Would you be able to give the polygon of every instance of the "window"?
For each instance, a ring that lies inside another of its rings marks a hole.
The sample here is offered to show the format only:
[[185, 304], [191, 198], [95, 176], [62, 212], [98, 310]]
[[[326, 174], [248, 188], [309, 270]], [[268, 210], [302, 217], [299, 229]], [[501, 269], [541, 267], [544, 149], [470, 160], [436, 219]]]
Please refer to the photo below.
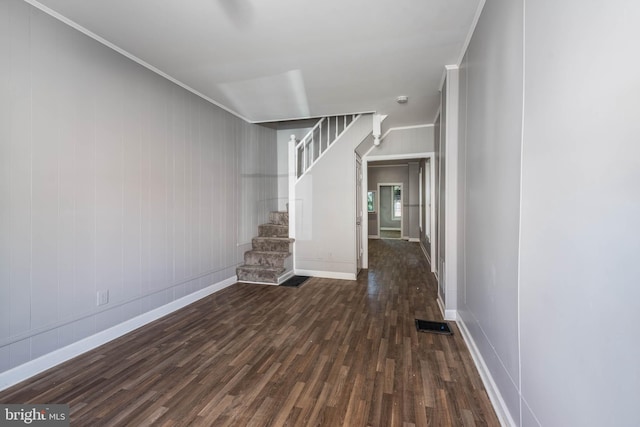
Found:
[[367, 194], [367, 211], [370, 213], [375, 213], [376, 211], [376, 207], [375, 196], [376, 192], [374, 191], [368, 191]]
[[392, 191], [392, 196], [393, 218], [395, 219], [400, 219], [402, 215], [401, 186], [393, 186]]

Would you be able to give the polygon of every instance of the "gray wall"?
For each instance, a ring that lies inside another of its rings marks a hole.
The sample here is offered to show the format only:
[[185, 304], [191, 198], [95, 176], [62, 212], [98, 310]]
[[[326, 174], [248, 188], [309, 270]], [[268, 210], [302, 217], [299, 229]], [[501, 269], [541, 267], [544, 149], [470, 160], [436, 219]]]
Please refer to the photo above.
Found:
[[409, 186], [404, 190], [403, 198], [404, 208], [407, 212], [409, 222], [406, 237], [413, 239], [419, 239], [420, 229], [420, 199], [419, 166], [419, 162], [410, 162], [408, 165], [408, 172]]
[[[378, 183], [403, 183], [403, 193], [408, 189], [409, 184], [408, 175], [408, 168], [406, 164], [402, 166], [375, 166], [369, 165], [367, 173], [368, 177], [367, 179], [368, 191], [378, 191]], [[368, 232], [370, 236], [378, 236], [378, 220], [379, 212], [368, 214]], [[408, 223], [408, 212], [404, 208], [403, 217], [404, 221], [402, 235], [405, 236]], [[398, 228], [401, 226], [398, 220]], [[379, 193], [376, 197], [381, 197]], [[383, 227], [385, 226], [383, 222]]]
[[[195, 96], [19, 0], [1, 0], [0, 13], [0, 373], [234, 275], [246, 245], [277, 200], [275, 131], [246, 123]], [[110, 290], [109, 304], [96, 307], [97, 290]]]
[[[523, 423], [534, 424], [534, 416], [542, 425], [621, 426], [637, 425], [640, 396], [640, 345], [636, 327], [640, 322], [639, 300], [640, 255], [640, 120], [640, 90], [638, 44], [640, 37], [640, 3], [617, 0], [604, 3], [567, 0], [561, 2], [543, 0], [526, 3], [525, 29], [526, 52], [522, 192], [520, 291], [519, 295], [521, 328]], [[548, 330], [540, 328], [540, 320], [551, 326]]]
[[392, 186], [380, 186], [379, 189], [379, 208], [378, 217], [380, 220], [380, 226], [383, 228], [395, 228], [400, 229], [402, 221], [401, 222], [400, 218], [396, 219], [393, 218], [392, 190]]
[[[463, 261], [466, 268], [458, 283], [458, 316], [470, 333], [516, 425], [528, 426], [603, 425], [628, 426], [637, 425], [637, 404], [640, 400], [640, 346], [632, 328], [640, 322], [637, 255], [640, 251], [640, 197], [637, 186], [640, 181], [640, 123], [635, 117], [640, 109], [640, 88], [637, 75], [640, 59], [634, 54], [640, 34], [640, 5], [619, 0], [602, 4], [567, 0], [559, 3], [548, 0], [527, 3], [525, 12], [522, 1], [487, 0], [460, 70], [460, 165], [466, 165], [459, 175], [460, 188], [464, 193]], [[626, 61], [619, 67], [621, 55]]]
[[459, 145], [466, 156], [466, 169], [459, 180], [459, 191], [464, 192], [464, 228], [465, 244], [463, 256], [466, 262], [465, 275], [458, 280], [458, 313], [469, 330], [512, 414], [516, 420], [519, 412], [518, 315], [518, 240], [519, 202], [522, 96], [522, 3], [508, 0], [491, 0], [486, 3], [461, 67], [460, 82], [460, 111], [466, 111], [459, 122], [465, 139], [459, 139]]

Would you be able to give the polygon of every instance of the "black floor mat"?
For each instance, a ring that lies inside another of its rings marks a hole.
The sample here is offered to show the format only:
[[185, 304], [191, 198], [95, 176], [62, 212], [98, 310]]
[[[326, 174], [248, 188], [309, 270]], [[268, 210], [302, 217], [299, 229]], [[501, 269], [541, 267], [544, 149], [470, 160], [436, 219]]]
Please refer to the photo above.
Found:
[[416, 327], [419, 332], [428, 332], [435, 333], [439, 334], [452, 335], [453, 333], [446, 322], [439, 322], [416, 319], [415, 321]]
[[309, 276], [294, 276], [282, 283], [280, 286], [293, 287], [298, 287], [300, 286], [310, 278]]

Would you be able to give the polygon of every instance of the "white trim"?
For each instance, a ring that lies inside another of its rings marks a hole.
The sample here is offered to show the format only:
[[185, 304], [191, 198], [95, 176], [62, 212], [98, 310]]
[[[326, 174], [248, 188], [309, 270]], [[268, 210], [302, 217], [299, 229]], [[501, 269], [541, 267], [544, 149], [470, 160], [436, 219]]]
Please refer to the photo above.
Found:
[[355, 116], [360, 115], [375, 114], [375, 111], [363, 111], [361, 112], [354, 112], [346, 113], [332, 114], [325, 116], [300, 116], [287, 118], [283, 118], [264, 120], [258, 120], [254, 121], [246, 120], [250, 123], [254, 124], [271, 123], [275, 123], [288, 121], [309, 120], [319, 120], [325, 117], [344, 116], [348, 116], [352, 115]]
[[392, 131], [405, 130], [415, 129], [420, 128], [432, 127], [435, 125], [432, 123], [430, 124], [426, 124], [416, 125], [397, 127], [392, 127], [387, 130], [383, 135], [381, 138], [381, 141], [385, 139]]
[[444, 206], [445, 210], [444, 227], [444, 234], [445, 250], [444, 257], [446, 261], [444, 268], [444, 299], [446, 311], [457, 309], [458, 270], [458, 252], [463, 249], [458, 247], [458, 178], [459, 174], [458, 135], [459, 100], [459, 70], [457, 66], [447, 66], [446, 93], [446, 121], [444, 125], [446, 139], [444, 144], [446, 165], [445, 172], [445, 183]]
[[[470, 27], [464, 42], [460, 53], [455, 64], [456, 68], [461, 65], [469, 45], [471, 41], [485, 4], [487, 0], [480, 0], [476, 9], [476, 11]], [[438, 85], [439, 91], [441, 91], [445, 81], [447, 73], [446, 65]], [[435, 117], [437, 117], [440, 111], [440, 108]]]
[[423, 244], [421, 240], [420, 242], [420, 246], [426, 258], [430, 265], [431, 263], [431, 259], [429, 255], [426, 250], [426, 249]]
[[295, 272], [296, 275], [315, 277], [331, 279], [348, 280], [352, 280], [352, 281], [356, 280], [356, 274], [352, 273], [333, 272], [325, 271], [321, 271], [301, 269], [296, 269]]
[[[436, 235], [436, 212], [435, 208], [436, 204], [435, 169], [436, 171], [435, 162], [435, 153], [431, 153], [429, 157], [430, 165], [430, 211], [430, 230], [429, 235], [430, 253], [435, 255], [436, 249], [434, 236]], [[435, 263], [430, 260], [432, 273], [435, 273], [437, 269]], [[435, 256], [433, 257], [434, 261], [436, 261]], [[436, 273], [436, 279], [438, 276]]]
[[[369, 228], [368, 224], [369, 220], [369, 215], [373, 214], [377, 215], [377, 212], [368, 212], [368, 201], [367, 199], [369, 190], [367, 186], [368, 178], [368, 169], [366, 160], [360, 155], [362, 179], [361, 183], [362, 197], [362, 203], [361, 210], [362, 208], [361, 231], [361, 240], [360, 244], [362, 249], [361, 263], [362, 269], [368, 269], [368, 239], [372, 237], [369, 235]], [[376, 200], [380, 195], [375, 195]]]
[[385, 231], [399, 231], [403, 230], [401, 228], [389, 227], [380, 227], [380, 230]]
[[418, 153], [399, 154], [381, 155], [371, 155], [367, 156], [367, 161], [370, 162], [374, 161], [393, 160], [398, 160], [417, 159], [422, 158], [429, 157], [435, 153], [433, 152], [420, 152]]
[[[112, 43], [72, 20], [42, 4], [35, 0], [24, 0], [25, 2], [56, 19], [111, 49], [142, 66], [168, 80], [199, 97], [241, 119], [248, 123], [254, 124], [313, 119], [316, 117], [302, 116], [264, 120], [250, 120], [234, 110], [222, 104], [207, 96], [179, 80], [164, 72], [143, 60], [122, 48]], [[340, 114], [337, 115], [355, 115], [374, 114], [376, 111], [365, 111], [361, 112]]]
[[111, 341], [145, 325], [169, 314], [236, 283], [238, 278], [234, 276], [214, 284], [133, 318], [52, 352], [13, 368], [0, 374], [0, 391], [12, 386], [33, 376]]
[[389, 168], [408, 167], [408, 163], [406, 164], [388, 165], [370, 165], [369, 168]]
[[78, 31], [131, 60], [177, 85], [216, 106], [249, 123], [262, 123], [259, 121], [252, 121], [241, 115], [237, 112], [219, 103], [184, 83], [157, 68], [118, 46], [110, 42], [70, 19], [49, 8], [35, 0], [24, 0], [25, 2]]
[[239, 280], [238, 283], [242, 283], [259, 285], [276, 286], [280, 285], [278, 284], [280, 283], [263, 282], [255, 281], [243, 280]]
[[[434, 115], [434, 117], [433, 122], [434, 120], [434, 125], [435, 127], [435, 123], [441, 118], [442, 106], [440, 101], [439, 104], [435, 117]], [[444, 72], [446, 76], [446, 69]]]
[[[340, 141], [347, 132], [360, 118], [365, 116], [358, 115], [351, 121], [347, 127], [343, 129], [339, 136], [334, 140], [329, 145], [304, 171], [298, 178], [297, 175], [297, 163], [294, 159], [294, 167], [295, 184], [297, 184], [330, 150], [334, 145]], [[297, 156], [297, 147], [294, 147], [294, 155]], [[299, 145], [304, 139], [303, 137], [298, 144]], [[314, 130], [312, 129], [309, 133], [310, 133]]]
[[296, 263], [296, 242], [295, 238], [296, 234], [296, 197], [295, 193], [296, 183], [296, 148], [297, 142], [296, 137], [292, 135], [294, 137], [289, 139], [288, 144], [288, 199], [287, 209], [289, 214], [288, 223], [289, 238], [293, 240], [290, 245], [292, 255], [292, 265], [293, 271], [295, 271]]
[[450, 321], [456, 321], [458, 316], [457, 315], [457, 311], [455, 310], [449, 309], [451, 310], [446, 310], [439, 294], [436, 300], [442, 316], [445, 320]]
[[419, 244], [420, 240], [419, 238], [413, 238], [409, 237], [408, 240], [410, 242], [418, 242]]
[[484, 6], [486, 1], [484, 0], [480, 0], [478, 5], [470, 28], [464, 42], [460, 53], [456, 63], [459, 67], [463, 60], [469, 45], [471, 41]]
[[364, 154], [362, 157], [363, 161], [368, 157], [370, 152], [374, 150], [377, 147], [374, 145], [372, 145]]
[[[400, 228], [401, 238], [404, 238], [402, 234], [404, 227], [404, 192], [403, 183], [384, 183], [378, 183], [377, 188], [378, 192], [377, 213], [378, 211], [377, 220], [378, 235], [381, 235], [381, 231], [384, 231], [384, 229], [381, 225], [381, 212], [380, 208], [381, 192], [381, 187], [392, 187], [396, 186], [400, 187], [401, 195], [400, 201], [402, 210], [400, 218]], [[392, 211], [393, 210], [393, 188], [391, 194], [392, 197], [391, 202]], [[392, 221], [397, 221], [393, 215], [393, 211], [392, 214]], [[392, 231], [397, 231], [397, 228], [391, 228]]]
[[473, 359], [494, 409], [501, 425], [506, 426], [511, 426], [515, 427], [516, 425], [498, 387], [493, 378], [485, 362], [470, 333], [467, 328], [462, 316], [460, 316], [456, 323]]
[[380, 239], [379, 235], [368, 235], [368, 237], [367, 235], [368, 239]]
[[[444, 68], [443, 75], [442, 75], [439, 87], [439, 91], [442, 92], [443, 87], [446, 82], [446, 77], [448, 73], [448, 71], [452, 70], [456, 70], [459, 69], [459, 66], [455, 64], [448, 64], [450, 65], [445, 65]], [[439, 111], [441, 111], [440, 108]]]
[[[365, 218], [368, 220], [367, 197], [368, 191], [363, 188], [364, 177], [362, 157], [355, 151], [355, 167], [356, 177], [355, 184], [356, 190], [354, 210], [356, 214], [355, 222], [356, 226], [355, 229], [356, 235], [355, 248], [356, 270], [356, 277], [364, 267], [364, 246], [363, 241], [368, 229], [365, 230], [364, 226]], [[360, 234], [358, 240], [358, 226]], [[360, 203], [360, 209], [357, 208]]]
[[[518, 241], [517, 280], [517, 309], [518, 365], [518, 387], [521, 397], [519, 400], [519, 425], [522, 425], [523, 419], [523, 402], [528, 407], [526, 401], [522, 395], [522, 368], [521, 311], [522, 306], [521, 295], [521, 273], [522, 251], [523, 196], [523, 182], [524, 160], [525, 138], [525, 117], [526, 95], [526, 84], [522, 84], [522, 102], [521, 125], [520, 148], [520, 172], [519, 195]], [[523, 36], [522, 45], [522, 81], [526, 83], [526, 0], [523, 1], [522, 22], [523, 28], [522, 32]], [[534, 412], [529, 408], [530, 414]]]
[[[376, 147], [372, 146], [362, 158], [363, 164], [363, 188], [368, 188], [368, 172], [369, 162], [381, 160], [428, 159], [430, 162], [431, 188], [431, 208], [430, 241], [430, 250], [433, 255], [435, 252], [435, 240], [433, 237], [435, 234], [435, 193], [436, 189], [434, 184], [435, 182], [435, 152], [428, 152], [404, 154], [386, 155], [372, 156], [368, 154]], [[370, 235], [366, 240], [363, 233], [363, 249], [364, 253], [363, 260], [363, 268], [367, 268], [368, 264], [368, 238], [372, 238]], [[435, 263], [430, 260], [431, 270], [438, 280], [438, 275], [436, 271]], [[366, 228], [368, 234], [368, 225], [365, 221]]]
[[293, 269], [288, 271], [287, 272], [279, 277], [278, 278], [278, 285], [283, 283], [294, 276], [295, 274]]

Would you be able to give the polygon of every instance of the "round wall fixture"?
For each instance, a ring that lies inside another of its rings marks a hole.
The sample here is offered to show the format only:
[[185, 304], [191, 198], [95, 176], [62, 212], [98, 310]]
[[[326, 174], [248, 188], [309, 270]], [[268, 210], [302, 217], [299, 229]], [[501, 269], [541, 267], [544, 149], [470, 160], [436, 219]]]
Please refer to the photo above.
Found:
[[400, 104], [406, 104], [408, 101], [408, 96], [399, 96], [396, 98], [396, 102]]

